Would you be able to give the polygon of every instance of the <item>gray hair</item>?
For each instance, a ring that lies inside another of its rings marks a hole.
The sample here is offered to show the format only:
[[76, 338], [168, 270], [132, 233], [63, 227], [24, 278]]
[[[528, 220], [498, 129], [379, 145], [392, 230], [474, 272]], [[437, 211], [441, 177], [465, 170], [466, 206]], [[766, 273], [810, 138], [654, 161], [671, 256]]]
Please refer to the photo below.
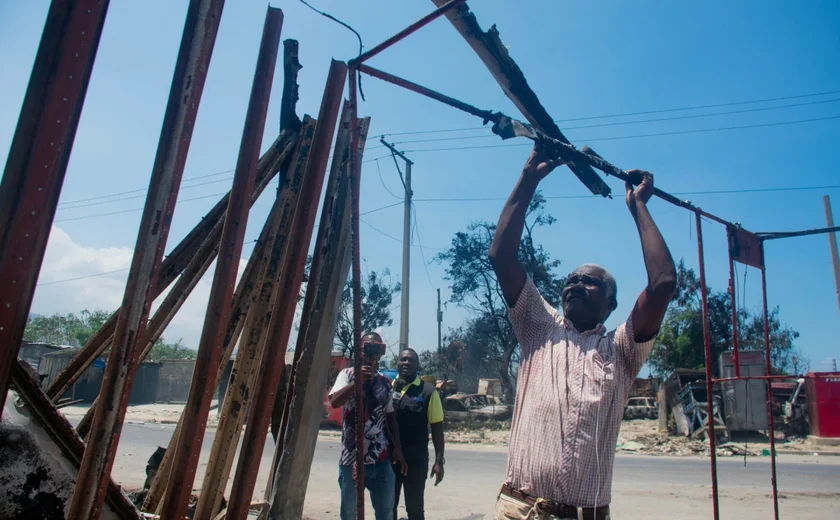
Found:
[[583, 269], [595, 269], [600, 270], [603, 274], [603, 280], [607, 288], [611, 290], [613, 297], [617, 298], [617, 283], [615, 279], [610, 272], [603, 267], [599, 265], [591, 263], [587, 263], [580, 266], [572, 272], [573, 273]]

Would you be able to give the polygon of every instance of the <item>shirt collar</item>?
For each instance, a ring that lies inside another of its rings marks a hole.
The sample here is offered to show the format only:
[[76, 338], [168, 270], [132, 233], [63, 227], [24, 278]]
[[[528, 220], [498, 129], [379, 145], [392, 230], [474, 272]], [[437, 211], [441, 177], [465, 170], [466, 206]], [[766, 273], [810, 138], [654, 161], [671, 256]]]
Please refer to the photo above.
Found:
[[580, 335], [595, 335], [602, 336], [606, 333], [606, 329], [604, 325], [600, 323], [593, 329], [580, 333], [575, 327], [570, 320], [568, 320], [561, 316], [560, 318], [560, 322], [565, 328], [574, 332]]
[[408, 388], [412, 386], [420, 386], [422, 382], [419, 376], [420, 375], [417, 375], [414, 380], [410, 383], [404, 386], [401, 391], [401, 395], [404, 395]]

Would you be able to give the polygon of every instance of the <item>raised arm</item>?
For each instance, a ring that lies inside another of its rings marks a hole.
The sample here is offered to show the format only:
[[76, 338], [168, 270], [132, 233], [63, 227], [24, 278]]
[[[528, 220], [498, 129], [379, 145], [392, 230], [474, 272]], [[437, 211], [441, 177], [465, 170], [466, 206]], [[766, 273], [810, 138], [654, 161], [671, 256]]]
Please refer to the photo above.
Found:
[[653, 193], [653, 176], [647, 172], [633, 169], [629, 174], [640, 177], [641, 181], [635, 189], [630, 185], [626, 184], [626, 202], [635, 221], [640, 237], [648, 281], [647, 285], [638, 298], [632, 312], [634, 339], [637, 343], [649, 341], [658, 333], [676, 286], [676, 271], [671, 254], [658, 228], [652, 218], [646, 205]]
[[540, 181], [558, 166], [566, 164], [559, 159], [549, 159], [544, 148], [536, 144], [524, 167], [521, 175], [503, 209], [498, 221], [496, 231], [489, 252], [489, 258], [497, 277], [503, 295], [509, 306], [513, 307], [518, 299], [526, 280], [526, 273], [518, 259], [518, 252], [524, 227], [527, 210]]

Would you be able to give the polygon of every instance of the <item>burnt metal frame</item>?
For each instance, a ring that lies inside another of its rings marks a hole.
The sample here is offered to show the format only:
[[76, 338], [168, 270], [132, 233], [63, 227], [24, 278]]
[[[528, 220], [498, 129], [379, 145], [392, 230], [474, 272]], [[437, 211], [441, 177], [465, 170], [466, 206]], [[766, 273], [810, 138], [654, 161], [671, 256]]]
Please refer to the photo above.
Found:
[[[687, 209], [695, 215], [697, 234], [698, 256], [704, 335], [704, 347], [707, 395], [712, 395], [714, 384], [726, 381], [758, 379], [768, 380], [768, 396], [769, 434], [771, 446], [771, 480], [775, 519], [779, 519], [776, 466], [775, 433], [772, 410], [772, 391], [769, 384], [770, 380], [809, 376], [771, 376], [769, 329], [763, 242], [767, 240], [840, 231], [840, 226], [802, 231], [775, 233], [755, 233], [761, 244], [762, 297], [763, 301], [765, 357], [767, 376], [740, 376], [740, 364], [738, 358], [737, 315], [735, 310], [734, 261], [731, 248], [729, 252], [730, 273], [729, 290], [733, 304], [733, 357], [736, 374], [735, 378], [714, 378], [711, 371], [712, 366], [704, 251], [702, 235], [702, 218], [722, 224], [730, 231], [740, 226], [701, 209], [687, 200], [682, 200], [656, 187], [654, 195], [673, 205]], [[495, 124], [494, 132], [506, 139], [514, 134], [502, 135], [505, 130], [497, 128], [500, 124], [528, 126], [500, 113], [482, 109], [397, 76], [366, 65], [366, 61], [452, 9], [466, 4], [466, 0], [452, 0], [440, 6], [441, 0], [432, 0], [439, 8], [369, 51], [348, 62], [348, 71], [351, 118], [355, 120], [358, 110], [356, 74], [361, 72], [443, 103]], [[358, 151], [354, 145], [358, 139], [358, 129], [354, 126], [351, 130], [351, 161], [352, 167], [351, 202], [353, 239], [352, 243], [354, 342], [354, 367], [357, 403], [361, 401], [361, 305], [359, 227], [359, 188], [361, 172], [358, 163]], [[564, 160], [586, 164], [634, 185], [641, 180], [605, 160], [588, 147], [578, 150], [571, 144], [547, 135], [536, 127], [533, 139], [549, 147], [557, 155]], [[715, 434], [710, 430], [708, 435], [710, 451], [710, 467], [712, 486], [713, 518], [719, 520], [719, 500], [715, 443]], [[357, 440], [357, 479], [363, 479], [363, 427], [361, 407], [357, 407], [356, 430]], [[364, 519], [364, 486], [357, 486], [357, 516]], [[708, 399], [708, 416], [713, 417], [713, 399]]]

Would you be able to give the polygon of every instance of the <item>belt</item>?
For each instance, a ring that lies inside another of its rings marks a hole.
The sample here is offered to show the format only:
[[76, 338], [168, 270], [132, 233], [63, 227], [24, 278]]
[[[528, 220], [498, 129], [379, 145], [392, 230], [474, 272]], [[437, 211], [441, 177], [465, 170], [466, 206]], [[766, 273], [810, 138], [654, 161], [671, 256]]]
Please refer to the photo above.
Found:
[[[539, 499], [526, 494], [514, 489], [507, 485], [502, 485], [501, 493], [510, 497], [521, 501], [542, 511], [562, 519], [578, 519], [578, 507], [560, 503], [544, 499]], [[610, 510], [609, 506], [602, 506], [595, 508], [582, 508], [583, 520], [602, 520], [608, 518], [610, 514]]]

